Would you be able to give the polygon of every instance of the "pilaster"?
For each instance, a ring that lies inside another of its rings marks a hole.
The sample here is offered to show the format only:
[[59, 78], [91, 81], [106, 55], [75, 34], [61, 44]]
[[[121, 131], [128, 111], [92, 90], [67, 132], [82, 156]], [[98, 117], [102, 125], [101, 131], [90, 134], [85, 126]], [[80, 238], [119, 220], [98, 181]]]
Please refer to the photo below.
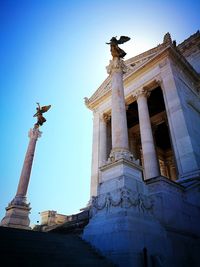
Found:
[[189, 179], [194, 178], [200, 176], [200, 171], [196, 160], [194, 151], [192, 145], [191, 138], [188, 131], [186, 121], [184, 116], [183, 107], [182, 107], [178, 92], [182, 88], [178, 88], [176, 82], [176, 78], [173, 71], [170, 61], [168, 60], [165, 65], [160, 66], [161, 70], [161, 75], [160, 84], [162, 89], [168, 118], [169, 126], [173, 147], [176, 157], [176, 162], [178, 170], [178, 176], [180, 182], [185, 179]]

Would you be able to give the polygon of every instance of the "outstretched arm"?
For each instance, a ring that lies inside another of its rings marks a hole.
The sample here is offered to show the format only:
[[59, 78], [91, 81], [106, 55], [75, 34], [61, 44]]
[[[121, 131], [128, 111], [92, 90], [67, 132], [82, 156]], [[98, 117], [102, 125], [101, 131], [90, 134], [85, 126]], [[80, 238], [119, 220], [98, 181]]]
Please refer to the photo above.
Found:
[[40, 109], [40, 105], [37, 101], [36, 104], [38, 105], [39, 111]]

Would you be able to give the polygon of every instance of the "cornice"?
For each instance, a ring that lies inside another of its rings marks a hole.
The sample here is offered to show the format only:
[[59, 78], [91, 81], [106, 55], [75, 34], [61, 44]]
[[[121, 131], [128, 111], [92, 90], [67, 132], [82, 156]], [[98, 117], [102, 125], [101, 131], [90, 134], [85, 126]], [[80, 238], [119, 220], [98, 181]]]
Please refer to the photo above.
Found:
[[200, 34], [199, 30], [194, 34], [192, 35], [177, 46], [178, 50], [182, 53], [184, 53], [184, 51], [188, 49], [190, 45], [195, 43], [197, 40], [198, 39], [200, 38]]

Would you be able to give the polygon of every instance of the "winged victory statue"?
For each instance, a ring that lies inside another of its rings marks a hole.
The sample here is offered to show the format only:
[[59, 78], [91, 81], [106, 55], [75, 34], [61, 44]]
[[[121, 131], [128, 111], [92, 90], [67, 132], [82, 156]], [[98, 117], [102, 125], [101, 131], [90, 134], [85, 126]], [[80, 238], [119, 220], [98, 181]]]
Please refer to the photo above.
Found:
[[35, 123], [34, 127], [37, 128], [39, 128], [39, 126], [42, 126], [45, 121], [46, 123], [46, 119], [43, 117], [43, 113], [47, 112], [50, 109], [51, 105], [47, 105], [47, 106], [40, 107], [40, 105], [41, 104], [37, 103], [38, 107], [36, 108], [37, 112], [33, 115], [33, 117], [37, 117], [37, 123]]
[[122, 58], [126, 55], [125, 51], [118, 47], [120, 46], [117, 45], [122, 44], [130, 40], [132, 38], [125, 36], [121, 36], [118, 41], [116, 37], [111, 38], [109, 43], [105, 43], [108, 44], [110, 44], [110, 48], [111, 54], [113, 57], [113, 58], [117, 57], [118, 58]]

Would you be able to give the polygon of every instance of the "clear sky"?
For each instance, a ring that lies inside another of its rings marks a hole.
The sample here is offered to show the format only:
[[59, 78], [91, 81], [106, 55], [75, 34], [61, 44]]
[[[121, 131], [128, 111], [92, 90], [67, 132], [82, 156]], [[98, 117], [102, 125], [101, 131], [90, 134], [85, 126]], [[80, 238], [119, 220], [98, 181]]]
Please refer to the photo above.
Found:
[[105, 67], [111, 58], [109, 48], [105, 43], [113, 36], [127, 35], [132, 39], [122, 47], [127, 53], [126, 59], [137, 54], [154, 47], [162, 42], [165, 33], [170, 32], [173, 39], [179, 43], [200, 29], [200, 1], [182, 1], [118, 0], [72, 0], [0, 0], [0, 101], [1, 119], [0, 142], [0, 220], [5, 214], [5, 208], [15, 195], [28, 142], [28, 131], [36, 121], [33, 117], [37, 101], [42, 105], [52, 105], [51, 109], [44, 115], [48, 121], [41, 127], [42, 137], [38, 140], [28, 192], [28, 200], [31, 204], [31, 223], [35, 224], [40, 218], [38, 212], [46, 210], [55, 210], [59, 213], [68, 214], [76, 213], [87, 204], [89, 199], [92, 141], [92, 112], [85, 107], [83, 97], [90, 97], [107, 76]]

